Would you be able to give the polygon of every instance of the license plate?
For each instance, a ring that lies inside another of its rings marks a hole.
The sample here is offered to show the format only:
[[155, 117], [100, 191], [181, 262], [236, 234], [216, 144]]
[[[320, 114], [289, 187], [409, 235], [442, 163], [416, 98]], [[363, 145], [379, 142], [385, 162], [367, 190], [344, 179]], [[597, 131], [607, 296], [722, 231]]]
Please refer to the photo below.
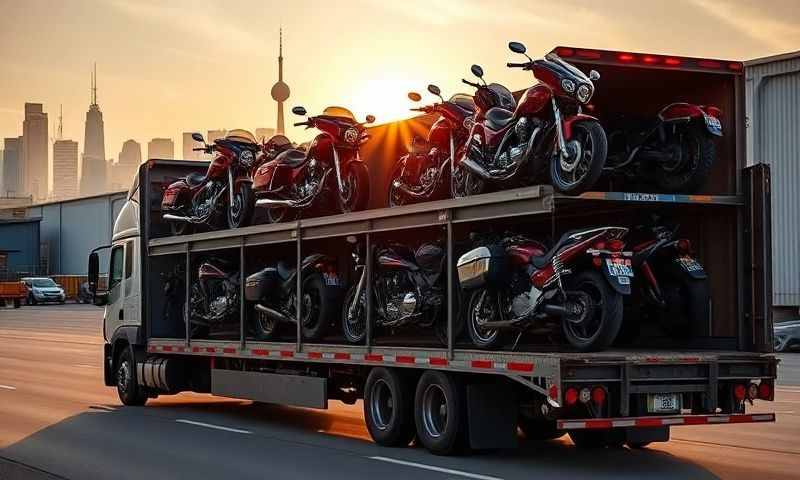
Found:
[[679, 257], [674, 260], [681, 266], [682, 270], [683, 269], [687, 272], [691, 272], [702, 271], [703, 267], [692, 257], [685, 256], [683, 257]]
[[647, 397], [647, 409], [649, 413], [675, 412], [681, 410], [681, 403], [679, 394], [649, 394]]
[[611, 276], [618, 277], [633, 277], [634, 275], [633, 270], [630, 265], [625, 264], [624, 260], [620, 259], [606, 259], [606, 266], [608, 271]]
[[339, 286], [341, 285], [341, 281], [338, 274], [334, 273], [325, 273], [323, 274], [324, 280], [326, 285], [331, 286]]
[[721, 122], [715, 117], [708, 115], [704, 115], [706, 125], [710, 132], [716, 135], [721, 135]]

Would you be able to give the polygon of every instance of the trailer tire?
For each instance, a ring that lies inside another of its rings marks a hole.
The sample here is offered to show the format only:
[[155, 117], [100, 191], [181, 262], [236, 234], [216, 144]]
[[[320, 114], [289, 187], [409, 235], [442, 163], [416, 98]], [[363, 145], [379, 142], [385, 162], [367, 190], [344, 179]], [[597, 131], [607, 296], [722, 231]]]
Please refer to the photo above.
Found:
[[148, 397], [144, 389], [139, 386], [137, 380], [135, 362], [132, 347], [126, 346], [120, 354], [115, 364], [115, 378], [117, 387], [118, 395], [123, 404], [127, 406], [141, 406], [145, 404]]
[[367, 379], [364, 390], [364, 417], [367, 428], [373, 440], [379, 445], [389, 447], [404, 447], [408, 446], [415, 434], [413, 384], [396, 369], [389, 369], [382, 367], [377, 367], [372, 369]]
[[429, 370], [422, 375], [416, 387], [414, 415], [418, 440], [432, 453], [438, 455], [450, 455], [460, 453], [467, 447], [466, 397], [464, 385], [457, 376], [438, 371]]

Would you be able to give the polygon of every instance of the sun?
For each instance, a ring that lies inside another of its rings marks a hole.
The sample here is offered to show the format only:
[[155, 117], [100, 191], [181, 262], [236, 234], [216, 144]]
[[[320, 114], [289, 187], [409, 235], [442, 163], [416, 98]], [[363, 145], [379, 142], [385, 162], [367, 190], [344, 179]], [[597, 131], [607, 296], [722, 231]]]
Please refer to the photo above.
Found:
[[400, 72], [383, 72], [378, 75], [364, 79], [358, 83], [358, 89], [353, 92], [351, 107], [356, 115], [361, 120], [368, 114], [376, 116], [376, 123], [381, 124], [409, 118], [418, 114], [409, 110], [411, 107], [418, 106], [409, 100], [407, 94], [411, 91], [422, 92], [425, 86], [423, 82]]

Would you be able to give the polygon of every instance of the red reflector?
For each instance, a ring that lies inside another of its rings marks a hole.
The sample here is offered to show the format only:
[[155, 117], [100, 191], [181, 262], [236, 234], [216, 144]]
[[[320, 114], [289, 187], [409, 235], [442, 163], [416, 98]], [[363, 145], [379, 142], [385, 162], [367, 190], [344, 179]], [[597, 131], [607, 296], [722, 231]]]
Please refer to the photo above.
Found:
[[599, 268], [600, 267], [602, 266], [602, 259], [599, 257], [593, 257], [592, 261], [593, 261], [594, 266]]
[[734, 387], [734, 395], [737, 401], [742, 401], [745, 399], [746, 395], [746, 387], [743, 385], [739, 384]]
[[650, 56], [643, 56], [642, 61], [646, 64], [654, 64], [658, 63], [659, 59], [658, 57]]
[[716, 68], [714, 69], [722, 68], [722, 64], [720, 62], [712, 60], [700, 60], [697, 62], [698, 66], [705, 68]]
[[598, 405], [602, 405], [606, 399], [606, 394], [605, 390], [601, 387], [595, 387], [592, 391], [591, 396], [594, 403]]
[[577, 402], [579, 394], [577, 389], [573, 388], [568, 388], [565, 393], [565, 401], [567, 405], [573, 405]]
[[740, 62], [732, 62], [728, 64], [728, 68], [731, 70], [736, 71], [742, 71], [743, 69], [743, 64]]
[[771, 396], [771, 388], [769, 384], [768, 383], [764, 383], [762, 382], [759, 386], [759, 398], [765, 400], [769, 400]]
[[676, 58], [671, 57], [667, 57], [664, 61], [665, 64], [671, 66], [677, 66], [682, 64], [681, 60]]
[[598, 249], [599, 250], [605, 250], [606, 246], [606, 243], [602, 241], [599, 241], [594, 244], [594, 248]]
[[558, 55], [564, 57], [569, 57], [574, 55], [575, 51], [571, 48], [563, 47], [561, 47], [556, 49], [557, 56]]
[[687, 239], [679, 239], [677, 243], [677, 248], [682, 252], [688, 253], [691, 249], [691, 244], [689, 240]]
[[613, 239], [608, 242], [608, 248], [609, 250], [617, 252], [622, 250], [623, 249], [625, 244], [623, 240], [617, 239]]
[[591, 50], [577, 50], [577, 56], [584, 58], [593, 59], [597, 59], [601, 58], [601, 56], [600, 52]]
[[617, 56], [617, 60], [624, 62], [631, 62], [635, 60], [635, 56], [629, 53], [622, 53]]

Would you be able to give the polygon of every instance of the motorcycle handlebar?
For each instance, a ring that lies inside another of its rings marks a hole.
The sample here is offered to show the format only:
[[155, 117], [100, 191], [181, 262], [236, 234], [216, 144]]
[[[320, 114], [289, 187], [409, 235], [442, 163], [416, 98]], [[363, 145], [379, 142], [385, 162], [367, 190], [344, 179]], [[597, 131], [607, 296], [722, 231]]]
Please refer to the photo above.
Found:
[[205, 147], [202, 147], [198, 148], [193, 148], [192, 151], [205, 151], [206, 149]]
[[524, 68], [528, 66], [528, 63], [520, 63], [508, 62], [507, 65], [507, 67], [512, 68]]
[[479, 88], [481, 86], [476, 83], [472, 82], [471, 82], [465, 79], [462, 79], [462, 82], [466, 84], [475, 88]]
[[307, 121], [303, 121], [305, 122], [297, 122], [292, 125], [296, 126], [305, 126], [309, 125], [309, 122]]

